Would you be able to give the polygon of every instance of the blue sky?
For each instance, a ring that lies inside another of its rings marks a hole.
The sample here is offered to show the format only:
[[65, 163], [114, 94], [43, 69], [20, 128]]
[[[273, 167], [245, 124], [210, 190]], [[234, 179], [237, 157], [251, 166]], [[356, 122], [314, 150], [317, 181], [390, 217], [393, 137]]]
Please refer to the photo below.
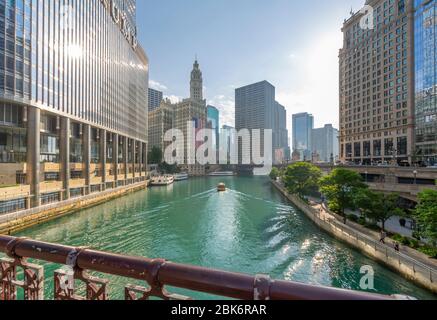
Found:
[[222, 124], [234, 124], [234, 88], [267, 79], [276, 87], [277, 100], [287, 107], [288, 126], [290, 131], [292, 113], [309, 112], [315, 115], [316, 127], [328, 123], [338, 124], [338, 51], [342, 44], [341, 27], [344, 19], [348, 17], [352, 8], [356, 11], [362, 7], [364, 0], [308, 0], [304, 1], [290, 0], [137, 0], [137, 15], [139, 39], [150, 59], [150, 80], [153, 87], [163, 90], [165, 95], [175, 99], [187, 97], [189, 93], [189, 76], [196, 53], [203, 72], [206, 100], [220, 109]]

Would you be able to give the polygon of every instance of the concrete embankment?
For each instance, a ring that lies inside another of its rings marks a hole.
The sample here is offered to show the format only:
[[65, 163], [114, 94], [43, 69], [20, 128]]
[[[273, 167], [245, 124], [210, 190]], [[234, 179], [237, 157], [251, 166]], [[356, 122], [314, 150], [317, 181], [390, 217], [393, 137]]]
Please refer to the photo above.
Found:
[[121, 197], [133, 192], [138, 191], [147, 187], [148, 181], [138, 183], [89, 195], [40, 207], [0, 216], [0, 234], [12, 234], [18, 232], [36, 225], [38, 225], [60, 217], [72, 214], [78, 211], [99, 205], [110, 200]]
[[290, 201], [318, 226], [323, 230], [338, 239], [361, 251], [363, 253], [398, 273], [407, 279], [437, 294], [437, 270], [432, 263], [425, 261], [420, 261], [402, 253], [397, 252], [391, 247], [382, 244], [349, 225], [345, 225], [325, 212], [319, 210], [306, 203], [296, 196], [289, 194], [283, 186], [277, 182], [272, 181], [273, 185]]

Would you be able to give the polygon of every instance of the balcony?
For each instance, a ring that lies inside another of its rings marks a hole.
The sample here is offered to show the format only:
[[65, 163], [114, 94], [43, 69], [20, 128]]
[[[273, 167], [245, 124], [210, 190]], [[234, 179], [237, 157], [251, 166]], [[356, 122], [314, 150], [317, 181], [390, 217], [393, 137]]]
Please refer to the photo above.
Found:
[[46, 193], [50, 193], [59, 192], [63, 190], [63, 182], [61, 181], [46, 181], [48, 182], [44, 182], [40, 183], [40, 191], [42, 194]]
[[[18, 288], [24, 290], [24, 300], [44, 300], [44, 270], [41, 265], [29, 263], [28, 259], [64, 265], [68, 267], [70, 271], [58, 270], [54, 272], [54, 300], [108, 300], [109, 280], [90, 276], [89, 272], [112, 275], [144, 282], [144, 287], [125, 284], [124, 295], [126, 300], [147, 300], [151, 298], [156, 298], [164, 300], [191, 300], [190, 297], [174, 294], [166, 290], [167, 286], [185, 289], [229, 298], [247, 300], [392, 300], [396, 298], [375, 294], [343, 290], [272, 279], [266, 275], [260, 275], [254, 276], [173, 263], [160, 259], [151, 260], [144, 258], [120, 255], [97, 251], [89, 249], [40, 242], [26, 239], [7, 236], [0, 236], [0, 253], [7, 254], [7, 258], [0, 259], [0, 300], [18, 300]], [[77, 289], [79, 282], [86, 286], [85, 295], [80, 296]], [[19, 269], [24, 275], [23, 281], [18, 279]]]

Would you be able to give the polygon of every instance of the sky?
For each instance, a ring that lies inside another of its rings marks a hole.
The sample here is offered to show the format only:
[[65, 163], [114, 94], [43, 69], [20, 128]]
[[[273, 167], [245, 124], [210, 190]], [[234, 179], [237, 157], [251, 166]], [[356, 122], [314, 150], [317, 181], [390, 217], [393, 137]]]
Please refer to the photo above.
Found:
[[338, 127], [339, 119], [339, 88], [338, 54], [342, 44], [342, 36], [341, 29], [344, 19], [350, 17], [351, 9], [358, 11], [364, 4], [364, 0], [185, 0], [137, 0], [137, 19], [139, 39], [150, 60], [150, 87], [162, 90], [166, 96], [175, 101], [189, 96], [189, 80], [193, 62], [197, 54], [204, 80], [204, 96], [209, 104], [216, 106], [221, 112], [221, 125], [234, 125], [234, 104], [235, 88], [264, 80], [270, 81], [276, 88], [276, 100], [287, 108], [287, 125], [291, 134], [292, 113], [311, 112], [315, 117], [315, 127], [321, 127], [329, 122]]

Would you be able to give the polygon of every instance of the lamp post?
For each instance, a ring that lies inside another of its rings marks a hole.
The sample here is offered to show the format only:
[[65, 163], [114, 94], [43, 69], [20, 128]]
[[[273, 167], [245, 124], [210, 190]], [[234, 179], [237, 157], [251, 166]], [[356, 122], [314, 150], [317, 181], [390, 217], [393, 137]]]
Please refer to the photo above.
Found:
[[368, 182], [368, 172], [366, 169], [365, 174], [365, 180], [367, 184]]
[[417, 177], [418, 171], [416, 170], [415, 169], [413, 173], [414, 175], [414, 185], [417, 185]]

